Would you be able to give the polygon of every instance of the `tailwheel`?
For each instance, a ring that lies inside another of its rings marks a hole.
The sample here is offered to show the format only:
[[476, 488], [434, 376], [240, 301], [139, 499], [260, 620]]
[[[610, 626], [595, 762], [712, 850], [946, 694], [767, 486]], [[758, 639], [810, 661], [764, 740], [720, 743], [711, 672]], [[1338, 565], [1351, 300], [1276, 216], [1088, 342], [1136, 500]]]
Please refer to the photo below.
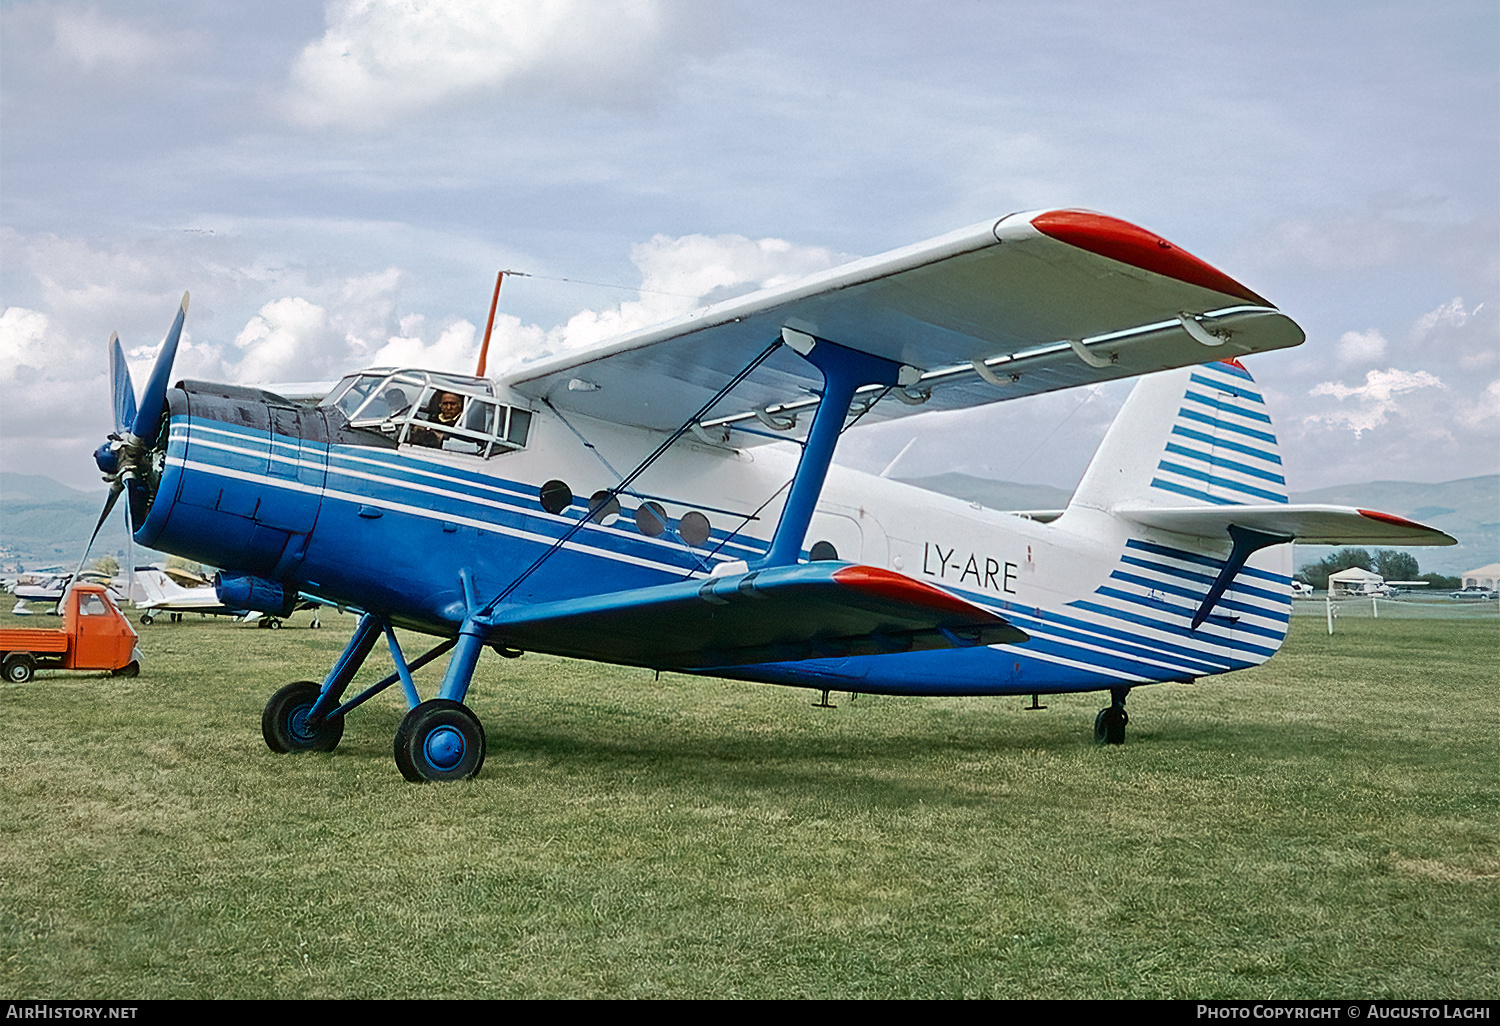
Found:
[[460, 780], [474, 777], [483, 765], [486, 745], [484, 731], [477, 717], [464, 704], [446, 699], [433, 699], [418, 705], [405, 716], [396, 733], [394, 747], [395, 761], [405, 779], [412, 782]]
[[320, 685], [304, 681], [288, 684], [273, 695], [264, 709], [262, 721], [263, 736], [267, 745], [273, 752], [284, 753], [303, 751], [333, 751], [341, 739], [344, 727], [343, 717], [329, 717], [317, 725], [309, 725], [307, 718], [322, 691]]
[[1129, 688], [1111, 688], [1112, 705], [1099, 712], [1096, 718], [1094, 731], [1095, 741], [1102, 744], [1119, 745], [1124, 743], [1125, 729], [1129, 721], [1129, 717], [1125, 709], [1125, 702], [1130, 690]]

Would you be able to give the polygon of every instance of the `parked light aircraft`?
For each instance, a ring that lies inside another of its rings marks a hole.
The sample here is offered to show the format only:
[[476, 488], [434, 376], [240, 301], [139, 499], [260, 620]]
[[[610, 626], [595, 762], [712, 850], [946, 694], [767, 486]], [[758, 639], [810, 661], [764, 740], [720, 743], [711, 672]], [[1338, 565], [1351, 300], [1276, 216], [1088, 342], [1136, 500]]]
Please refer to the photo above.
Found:
[[[140, 567], [135, 570], [131, 596], [133, 605], [142, 611], [139, 622], [150, 627], [161, 614], [167, 614], [172, 621], [180, 621], [185, 613], [197, 613], [201, 615], [229, 616], [272, 629], [281, 627], [281, 617], [270, 615], [258, 610], [230, 607], [220, 599], [216, 588], [204, 578], [201, 585], [186, 588], [178, 580], [197, 577], [172, 568]], [[317, 630], [321, 625], [316, 603], [299, 600], [295, 609], [313, 608], [315, 613], [309, 626]]]
[[[1057, 210], [1013, 215], [710, 308], [583, 352], [530, 363], [495, 380], [403, 368], [350, 374], [313, 409], [254, 388], [189, 381], [167, 388], [187, 296], [137, 406], [117, 340], [113, 350], [116, 434], [94, 454], [112, 487], [100, 522], [123, 491], [137, 542], [224, 568], [218, 592], [225, 603], [279, 613], [305, 593], [362, 613], [350, 643], [321, 683], [293, 682], [272, 696], [263, 713], [263, 738], [274, 752], [334, 749], [348, 712], [399, 682], [411, 707], [395, 735], [395, 763], [410, 781], [471, 778], [484, 763], [485, 732], [464, 701], [481, 651], [533, 652], [819, 689], [909, 695], [985, 695], [1107, 691], [1112, 699], [1094, 723], [1098, 739], [1123, 741], [1128, 691], [1152, 682], [1188, 680], [1263, 663], [1288, 630], [1290, 542], [1452, 544], [1448, 535], [1396, 517], [1352, 508], [1289, 504], [1270, 414], [1239, 356], [1301, 344], [1298, 325], [1246, 287], [1150, 232], [1096, 213]], [[830, 465], [838, 436], [853, 423], [976, 405], [1143, 374], [1061, 516], [1017, 517]], [[354, 673], [383, 636], [397, 671], [346, 699]], [[411, 671], [447, 655], [436, 697], [421, 701]], [[437, 636], [435, 648], [408, 662], [393, 627]]]

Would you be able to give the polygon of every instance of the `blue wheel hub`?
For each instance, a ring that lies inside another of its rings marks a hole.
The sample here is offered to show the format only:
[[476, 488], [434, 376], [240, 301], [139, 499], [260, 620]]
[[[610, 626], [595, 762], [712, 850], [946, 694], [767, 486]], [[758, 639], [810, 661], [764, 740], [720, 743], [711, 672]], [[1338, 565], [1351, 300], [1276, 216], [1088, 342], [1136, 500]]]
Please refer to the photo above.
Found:
[[307, 727], [307, 718], [312, 710], [312, 705], [296, 708], [291, 714], [288, 721], [288, 730], [291, 735], [301, 740], [308, 741], [314, 737], [314, 732]]
[[461, 732], [450, 726], [441, 726], [431, 732], [425, 741], [424, 752], [430, 764], [439, 770], [450, 770], [457, 766], [463, 758], [466, 750], [466, 742]]

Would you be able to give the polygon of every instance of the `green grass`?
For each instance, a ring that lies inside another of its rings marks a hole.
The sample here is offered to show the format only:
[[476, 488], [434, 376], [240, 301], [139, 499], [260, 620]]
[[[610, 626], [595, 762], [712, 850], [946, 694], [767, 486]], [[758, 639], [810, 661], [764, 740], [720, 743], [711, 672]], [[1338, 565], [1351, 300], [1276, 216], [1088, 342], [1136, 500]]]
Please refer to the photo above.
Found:
[[1098, 696], [1053, 697], [1046, 712], [1021, 713], [1021, 699], [835, 698], [837, 710], [811, 708], [814, 693], [540, 658], [484, 659], [470, 700], [489, 734], [489, 759], [474, 782], [416, 787], [401, 781], [390, 752], [402, 705], [389, 693], [353, 715], [335, 754], [275, 757], [259, 739], [260, 707], [287, 680], [321, 676], [352, 627], [352, 617], [326, 616], [327, 630], [305, 631], [305, 614], [279, 633], [198, 620], [141, 629], [147, 669], [134, 681], [54, 672], [0, 691], [0, 992], [14, 998], [331, 997], [1500, 997], [1500, 791], [1496, 754], [1499, 629], [1493, 621], [1345, 621], [1330, 639], [1321, 621], [1297, 619], [1286, 652], [1256, 671], [1133, 692], [1127, 745], [1100, 749], [1089, 740]]

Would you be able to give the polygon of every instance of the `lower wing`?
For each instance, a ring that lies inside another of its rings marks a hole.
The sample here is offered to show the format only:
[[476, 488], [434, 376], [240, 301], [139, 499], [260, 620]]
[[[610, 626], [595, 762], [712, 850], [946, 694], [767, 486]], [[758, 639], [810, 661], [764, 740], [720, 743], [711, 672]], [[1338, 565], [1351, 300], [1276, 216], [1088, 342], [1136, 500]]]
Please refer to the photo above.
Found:
[[502, 610], [495, 618], [492, 636], [506, 645], [567, 656], [658, 668], [696, 669], [1021, 642], [1029, 636], [994, 612], [892, 571], [846, 563], [820, 562], [683, 582]]

